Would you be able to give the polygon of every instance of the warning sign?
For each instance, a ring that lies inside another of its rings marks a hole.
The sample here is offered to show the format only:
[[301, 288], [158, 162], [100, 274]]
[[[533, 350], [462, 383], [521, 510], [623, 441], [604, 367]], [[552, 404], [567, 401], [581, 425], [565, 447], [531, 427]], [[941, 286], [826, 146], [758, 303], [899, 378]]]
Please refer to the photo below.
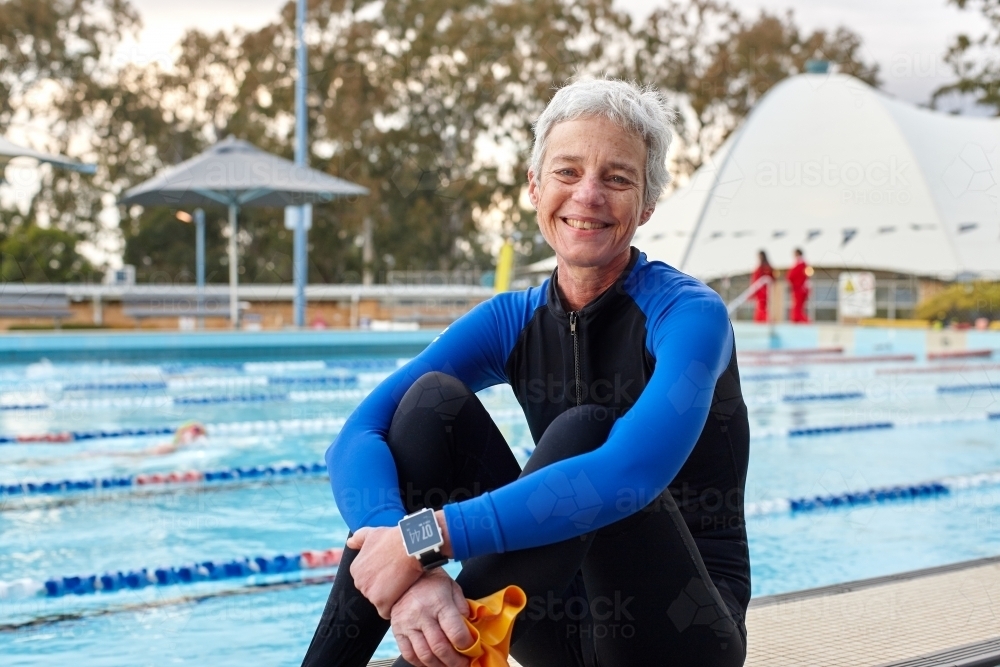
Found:
[[869, 272], [842, 272], [839, 276], [838, 299], [838, 310], [840, 318], [867, 318], [876, 316], [876, 296], [875, 275]]

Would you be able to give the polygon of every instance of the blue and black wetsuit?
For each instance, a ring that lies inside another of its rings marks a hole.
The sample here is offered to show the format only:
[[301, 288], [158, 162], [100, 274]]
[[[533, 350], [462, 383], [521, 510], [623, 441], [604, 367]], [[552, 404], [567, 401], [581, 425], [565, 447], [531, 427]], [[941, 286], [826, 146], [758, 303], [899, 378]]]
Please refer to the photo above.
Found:
[[[394, 526], [403, 515], [422, 506], [443, 506], [456, 559], [464, 561], [459, 581], [468, 597], [483, 595], [512, 582], [529, 592], [529, 607], [516, 627], [512, 654], [525, 664], [624, 664], [648, 656], [673, 656], [652, 664], [742, 665], [745, 642], [743, 619], [750, 594], [749, 561], [743, 514], [743, 495], [749, 448], [747, 414], [740, 387], [732, 329], [724, 303], [702, 283], [633, 249], [630, 263], [614, 286], [579, 311], [566, 312], [558, 297], [557, 274], [539, 288], [494, 296], [454, 323], [413, 360], [395, 372], [362, 402], [326, 454], [336, 501], [349, 527]], [[537, 449], [522, 472], [473, 392], [502, 382], [510, 385], [525, 414]], [[320, 631], [330, 635], [354, 584], [340, 581], [340, 603], [331, 600], [305, 663], [323, 664], [320, 655], [334, 655]], [[587, 614], [569, 614], [568, 599], [586, 600]], [[596, 603], [602, 601], [618, 609], [608, 619]], [[561, 603], [566, 613], [552, 611], [549, 598]]]

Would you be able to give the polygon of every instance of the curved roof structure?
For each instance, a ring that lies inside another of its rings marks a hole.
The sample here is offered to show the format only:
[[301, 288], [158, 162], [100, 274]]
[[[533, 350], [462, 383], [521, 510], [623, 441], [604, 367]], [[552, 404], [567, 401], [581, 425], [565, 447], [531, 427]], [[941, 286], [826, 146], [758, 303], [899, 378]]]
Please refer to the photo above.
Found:
[[802, 74], [783, 81], [761, 99], [743, 124], [693, 176], [690, 182], [660, 202], [650, 221], [638, 230], [634, 243], [649, 255], [705, 280], [748, 273], [756, 266], [758, 249], [767, 251], [773, 266], [789, 266], [794, 247], [801, 247], [812, 266], [877, 270], [948, 279], [972, 275], [995, 279], [1000, 277], [1000, 119], [951, 116], [919, 108], [891, 98], [855, 78], [839, 74]]

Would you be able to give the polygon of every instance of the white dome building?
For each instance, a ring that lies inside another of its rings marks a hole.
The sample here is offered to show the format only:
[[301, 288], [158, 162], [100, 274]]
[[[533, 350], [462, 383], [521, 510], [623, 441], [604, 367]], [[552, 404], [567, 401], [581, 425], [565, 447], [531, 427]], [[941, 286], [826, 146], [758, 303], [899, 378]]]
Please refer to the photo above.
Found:
[[765, 250], [776, 267], [788, 266], [793, 249], [801, 246], [809, 263], [818, 268], [859, 269], [949, 280], [970, 275], [996, 280], [1000, 273], [1000, 119], [953, 116], [922, 109], [891, 98], [855, 78], [839, 74], [802, 74], [783, 81], [762, 98], [742, 125], [693, 176], [692, 181], [660, 202], [651, 220], [637, 232], [635, 244], [649, 254], [705, 281], [753, 272], [757, 250]]

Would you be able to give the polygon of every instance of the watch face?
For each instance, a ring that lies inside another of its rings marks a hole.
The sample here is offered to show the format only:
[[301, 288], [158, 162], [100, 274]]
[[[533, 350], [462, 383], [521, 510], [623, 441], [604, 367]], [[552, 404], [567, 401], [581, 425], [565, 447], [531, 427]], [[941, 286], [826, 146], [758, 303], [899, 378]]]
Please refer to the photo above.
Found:
[[401, 520], [399, 524], [408, 555], [415, 555], [426, 549], [440, 545], [443, 541], [440, 534], [439, 528], [435, 519], [433, 511], [427, 510]]

